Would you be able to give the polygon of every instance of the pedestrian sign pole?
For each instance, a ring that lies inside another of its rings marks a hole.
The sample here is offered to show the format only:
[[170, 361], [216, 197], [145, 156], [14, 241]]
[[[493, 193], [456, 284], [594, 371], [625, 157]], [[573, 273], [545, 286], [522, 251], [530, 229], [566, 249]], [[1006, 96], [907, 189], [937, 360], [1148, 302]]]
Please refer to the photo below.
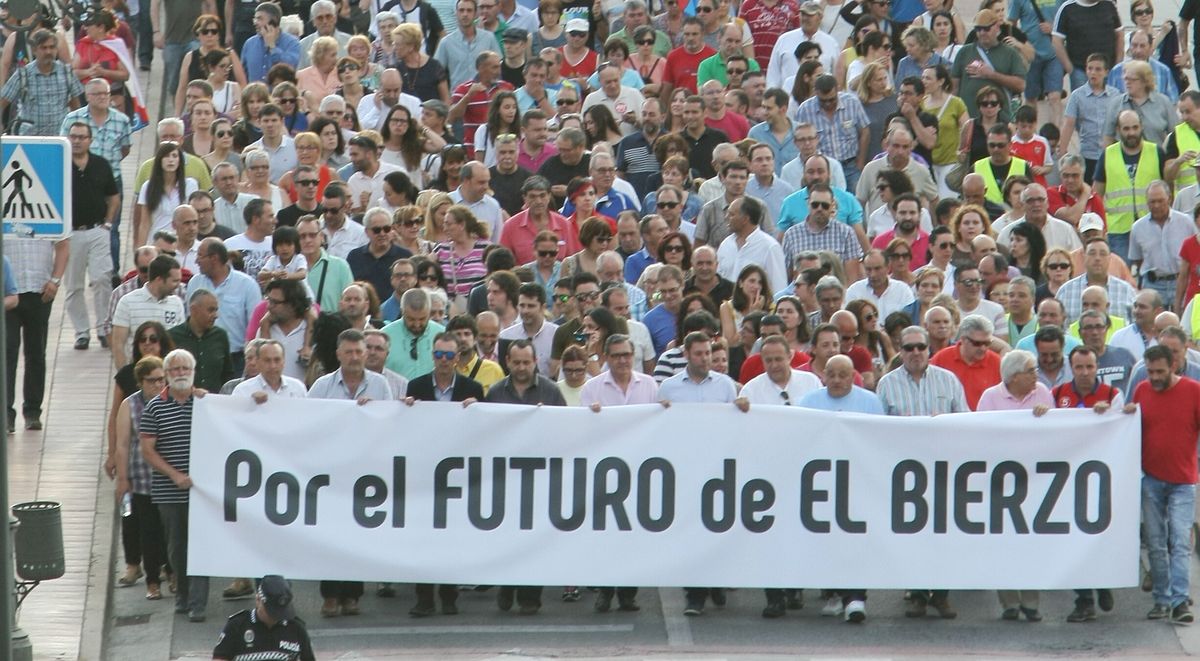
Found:
[[[0, 137], [0, 251], [6, 238], [58, 240], [67, 236], [72, 226], [72, 169], [69, 142], [64, 137], [4, 136]], [[32, 658], [32, 649], [28, 637], [15, 623], [13, 530], [9, 525], [0, 525], [0, 651], [7, 651], [0, 658], [16, 660]], [[7, 364], [5, 315], [0, 314], [0, 421], [0, 519], [11, 519], [8, 497], [7, 430]], [[0, 268], [0, 292], [4, 291], [3, 272]]]

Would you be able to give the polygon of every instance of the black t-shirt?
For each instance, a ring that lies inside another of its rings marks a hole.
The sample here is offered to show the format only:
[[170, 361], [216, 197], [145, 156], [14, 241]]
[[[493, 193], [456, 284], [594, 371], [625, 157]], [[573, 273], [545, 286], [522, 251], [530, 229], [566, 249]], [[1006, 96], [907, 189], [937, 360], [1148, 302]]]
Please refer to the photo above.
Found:
[[523, 208], [524, 204], [521, 187], [532, 174], [523, 168], [519, 167], [511, 174], [502, 174], [495, 165], [489, 169], [491, 176], [491, 187], [495, 198], [501, 206], [510, 216], [516, 214]]
[[94, 154], [89, 154], [88, 160], [82, 170], [72, 162], [73, 186], [72, 199], [73, 227], [77, 228], [97, 225], [108, 221], [106, 197], [119, 195], [120, 192], [116, 184], [111, 165], [103, 158]]
[[[713, 302], [718, 305], [732, 298], [734, 283], [718, 276], [718, 284], [713, 289], [706, 293]], [[690, 276], [685, 281], [683, 293], [685, 296], [694, 292], [705, 293], [700, 291], [696, 286], [694, 280], [694, 276]]]
[[1087, 57], [1094, 53], [1101, 53], [1111, 62], [1115, 61], [1116, 47], [1116, 31], [1123, 26], [1114, 3], [1101, 1], [1089, 6], [1084, 6], [1076, 0], [1069, 0], [1060, 7], [1055, 17], [1053, 29], [1053, 33], [1066, 35], [1065, 45], [1068, 56], [1072, 64], [1079, 69], [1085, 69]]
[[699, 138], [695, 140], [685, 129], [679, 133], [690, 146], [689, 161], [691, 169], [704, 179], [708, 179], [717, 176], [712, 163], [712, 155], [715, 148], [718, 144], [730, 141], [724, 132], [707, 127]]
[[1200, 53], [1200, 0], [1184, 0], [1183, 4], [1180, 10], [1180, 19], [1193, 21], [1192, 27], [1193, 31], [1192, 43], [1194, 52]]
[[501, 71], [501, 79], [512, 84], [514, 88], [519, 88], [525, 85], [524, 66], [510, 67], [508, 63], [503, 61]]
[[313, 209], [309, 210], [301, 209], [297, 204], [293, 204], [278, 211], [276, 214], [277, 225], [295, 227], [299, 218], [305, 215], [321, 215], [318, 210], [320, 205], [316, 205]]
[[201, 240], [206, 238], [215, 237], [219, 238], [223, 241], [235, 236], [237, 233], [230, 228], [219, 224], [214, 224], [211, 232], [207, 233], [199, 232], [197, 240]]
[[[1132, 182], [1136, 176], [1137, 166], [1141, 156], [1141, 151], [1132, 155], [1125, 153], [1123, 149], [1121, 152], [1128, 174]], [[1106, 182], [1105, 163], [1105, 159], [1102, 152], [1100, 159], [1097, 159], [1096, 169], [1093, 176], [1094, 182]], [[1158, 152], [1159, 164], [1159, 170], [1155, 175], [1155, 179], [1162, 179], [1162, 167], [1168, 156], [1161, 146], [1154, 145]], [[1149, 145], [1153, 143], [1145, 143]]]
[[994, 164], [989, 158], [988, 162], [998, 186], [1003, 187], [1004, 182], [1011, 176], [1018, 175], [1029, 177], [1028, 164], [1026, 164], [1023, 172], [1010, 172], [1013, 164], [1012, 160], [1003, 165]]
[[134, 368], [136, 360], [122, 367], [114, 376], [114, 381], [121, 390], [123, 394], [127, 397], [135, 392], [139, 389], [134, 374]]
[[[545, 161], [539, 169], [537, 173], [547, 178], [552, 185], [567, 185], [575, 177], [589, 177], [590, 153], [585, 153], [577, 164], [570, 166], [563, 163], [560, 155], [556, 154]], [[564, 199], [554, 195], [554, 209], [562, 206]]]

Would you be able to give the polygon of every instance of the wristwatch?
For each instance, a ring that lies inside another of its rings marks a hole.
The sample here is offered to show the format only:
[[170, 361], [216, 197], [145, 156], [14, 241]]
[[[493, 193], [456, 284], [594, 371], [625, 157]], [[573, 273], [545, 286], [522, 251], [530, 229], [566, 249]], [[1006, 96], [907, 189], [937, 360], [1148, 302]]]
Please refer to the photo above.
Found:
[[50, 282], [57, 286], [61, 285], [62, 279], [61, 277], [50, 277]]

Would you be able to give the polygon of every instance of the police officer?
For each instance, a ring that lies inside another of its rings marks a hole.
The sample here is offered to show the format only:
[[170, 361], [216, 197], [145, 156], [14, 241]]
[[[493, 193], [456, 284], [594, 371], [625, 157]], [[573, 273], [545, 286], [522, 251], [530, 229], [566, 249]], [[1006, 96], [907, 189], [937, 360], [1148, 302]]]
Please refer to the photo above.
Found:
[[247, 661], [251, 659], [266, 661], [315, 661], [315, 657], [304, 622], [295, 615], [292, 592], [287, 581], [280, 575], [269, 575], [262, 578], [257, 591], [255, 608], [241, 611], [229, 617], [213, 652], [213, 659], [227, 661]]

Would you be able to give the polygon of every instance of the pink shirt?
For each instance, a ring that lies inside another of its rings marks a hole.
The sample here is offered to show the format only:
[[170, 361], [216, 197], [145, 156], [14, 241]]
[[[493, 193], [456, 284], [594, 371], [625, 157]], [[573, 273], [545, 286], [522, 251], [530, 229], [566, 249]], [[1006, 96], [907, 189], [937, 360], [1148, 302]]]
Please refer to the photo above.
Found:
[[326, 75], [322, 75], [315, 65], [303, 68], [296, 72], [297, 87], [305, 92], [311, 92], [317, 102], [334, 93], [341, 85], [335, 68]]
[[544, 144], [540, 154], [536, 157], [532, 157], [527, 154], [525, 147], [525, 142], [522, 138], [518, 151], [518, 166], [527, 170], [532, 173], [537, 173], [543, 163], [551, 157], [558, 154], [556, 146], [548, 142]]
[[[918, 268], [925, 265], [929, 241], [929, 235], [918, 227], [918, 237], [916, 241], [911, 243], [910, 247], [912, 254], [910, 265], [910, 270], [914, 271]], [[877, 236], [872, 243], [872, 247], [879, 250], [885, 250], [890, 242], [895, 238], [895, 230], [894, 228]]]
[[580, 394], [581, 405], [589, 406], [593, 403], [598, 403], [602, 406], [613, 406], [654, 403], [658, 401], [658, 385], [652, 376], [635, 371], [624, 393], [615, 382], [610, 371], [606, 371], [589, 379], [582, 387]]
[[[536, 257], [534, 242], [536, 236], [540, 231], [530, 219], [528, 209], [524, 209], [507, 220], [503, 226], [499, 243], [513, 252], [517, 264], [524, 264], [534, 261]], [[582, 249], [577, 234], [569, 220], [550, 209], [550, 218], [547, 229], [556, 233], [559, 238], [559, 250], [558, 259], [562, 260]]]
[[1055, 407], [1053, 396], [1049, 389], [1043, 384], [1038, 382], [1033, 390], [1023, 398], [1018, 399], [1012, 395], [1003, 383], [992, 386], [985, 390], [979, 400], [976, 411], [1003, 410], [1028, 410], [1040, 405], [1051, 408]]

